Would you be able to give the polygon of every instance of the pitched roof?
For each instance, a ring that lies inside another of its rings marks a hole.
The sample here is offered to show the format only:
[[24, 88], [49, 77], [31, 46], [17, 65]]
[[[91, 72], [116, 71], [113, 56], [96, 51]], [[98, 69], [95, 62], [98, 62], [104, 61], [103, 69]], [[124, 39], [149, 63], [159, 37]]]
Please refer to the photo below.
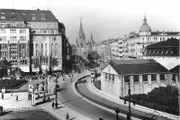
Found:
[[166, 41], [159, 42], [154, 44], [152, 44], [146, 47], [147, 48], [151, 48], [164, 47], [179, 47], [179, 45], [180, 41], [178, 39], [172, 38], [170, 39], [169, 39]]
[[154, 32], [151, 32], [152, 35], [158, 35], [156, 36], [166, 35], [170, 36], [171, 35], [176, 36], [174, 35], [179, 35], [180, 33], [180, 32], [166, 31], [158, 31]]
[[51, 11], [47, 10], [24, 10], [8, 9], [0, 9], [0, 21], [22, 21], [33, 22], [31, 21], [36, 22], [58, 22], [58, 21]]
[[20, 14], [14, 9], [0, 9], [0, 21], [24, 21]]
[[176, 66], [170, 70], [170, 72], [179, 74], [180, 65], [178, 65]]
[[51, 11], [47, 10], [17, 10], [20, 15], [22, 16], [25, 21], [30, 21], [28, 22], [34, 21], [38, 21], [36, 22], [40, 21], [43, 22], [41, 21], [46, 22], [57, 22], [58, 21]]
[[164, 67], [158, 63], [155, 60], [151, 59], [141, 60], [143, 59], [139, 60], [113, 60], [108, 63], [115, 69], [118, 74], [122, 75], [139, 74], [160, 73], [168, 73], [169, 71]]

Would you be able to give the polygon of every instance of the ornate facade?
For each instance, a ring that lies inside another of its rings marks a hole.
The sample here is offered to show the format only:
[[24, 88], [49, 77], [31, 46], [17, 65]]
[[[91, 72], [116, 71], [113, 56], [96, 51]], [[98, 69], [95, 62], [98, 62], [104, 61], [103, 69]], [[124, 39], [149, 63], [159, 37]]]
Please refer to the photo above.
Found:
[[[4, 9], [0, 9], [0, 57], [1, 59], [5, 57], [8, 61], [12, 61], [13, 65], [13, 66], [17, 66], [21, 68], [24, 72], [34, 71], [34, 64], [39, 63], [42, 65], [42, 69], [45, 69], [49, 67], [50, 61], [50, 57], [57, 58], [58, 62], [58, 69], [62, 70], [62, 66], [63, 58], [67, 57], [63, 57], [64, 51], [65, 52], [67, 47], [63, 48], [67, 43], [67, 39], [65, 35], [65, 28], [63, 24], [58, 21], [51, 11], [45, 10], [26, 10]], [[29, 69], [31, 68], [31, 64], [33, 69]]]
[[79, 34], [77, 38], [76, 39], [77, 53], [77, 54], [82, 55], [87, 53], [88, 52], [95, 50], [95, 42], [93, 38], [93, 36], [91, 33], [91, 38], [88, 42], [86, 39], [85, 34], [83, 30], [82, 19], [80, 22]]
[[180, 37], [180, 32], [166, 31], [152, 31], [149, 25], [148, 25], [146, 16], [145, 15], [143, 21], [144, 21], [142, 26], [140, 27], [139, 32], [140, 33], [132, 32], [128, 34], [130, 35], [126, 35], [123, 39], [123, 56], [126, 58], [142, 58], [143, 54], [145, 51], [145, 47], [151, 44], [163, 41], [167, 41], [166, 40], [173, 37], [174, 38], [179, 39]]

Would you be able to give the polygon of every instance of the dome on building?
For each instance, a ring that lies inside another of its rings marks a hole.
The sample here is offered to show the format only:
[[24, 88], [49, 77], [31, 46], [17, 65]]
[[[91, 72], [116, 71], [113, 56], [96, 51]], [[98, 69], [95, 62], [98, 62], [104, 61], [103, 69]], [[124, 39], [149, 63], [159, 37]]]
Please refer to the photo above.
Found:
[[151, 32], [151, 29], [147, 23], [147, 20], [145, 15], [144, 19], [144, 23], [143, 24], [140, 28], [139, 32]]

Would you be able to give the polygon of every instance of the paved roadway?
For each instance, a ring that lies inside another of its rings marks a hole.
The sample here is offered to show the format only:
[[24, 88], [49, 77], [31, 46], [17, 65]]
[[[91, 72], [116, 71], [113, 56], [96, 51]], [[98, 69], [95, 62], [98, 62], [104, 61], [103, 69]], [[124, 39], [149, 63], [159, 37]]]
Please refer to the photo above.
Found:
[[[76, 94], [72, 86], [72, 83], [69, 81], [65, 83], [61, 85], [62, 86], [60, 87], [65, 89], [60, 92], [59, 91], [58, 98], [59, 100], [67, 106], [78, 112], [87, 116], [93, 119], [94, 120], [98, 120], [99, 116], [101, 116], [105, 119], [103, 120], [115, 120], [116, 118], [116, 117], [115, 113], [113, 113], [102, 108], [90, 103], [90, 102], [87, 101], [83, 99], [84, 98]], [[125, 118], [119, 117], [121, 120], [125, 120]]]

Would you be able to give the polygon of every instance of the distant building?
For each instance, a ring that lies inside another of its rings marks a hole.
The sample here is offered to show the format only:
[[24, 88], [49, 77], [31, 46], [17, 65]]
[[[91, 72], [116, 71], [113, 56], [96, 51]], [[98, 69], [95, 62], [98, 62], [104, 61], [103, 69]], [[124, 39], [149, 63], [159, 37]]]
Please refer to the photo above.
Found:
[[[49, 69], [50, 62], [50, 58], [57, 58], [58, 62], [58, 66], [56, 68], [62, 70], [63, 64], [64, 59], [63, 55], [67, 48], [65, 44], [69, 42], [68, 41], [65, 35], [65, 28], [63, 24], [58, 21], [51, 11], [47, 10], [26, 10], [4, 9], [0, 9], [0, 58], [6, 58], [7, 60], [12, 62], [13, 66], [18, 67], [20, 67], [23, 71], [27, 72], [31, 71], [35, 71], [34, 64], [39, 63], [41, 64], [43, 70], [44, 69]], [[32, 65], [32, 69], [30, 69], [30, 65]]]
[[80, 55], [84, 55], [82, 54], [92, 51], [96, 50], [95, 49], [95, 42], [93, 38], [93, 36], [91, 33], [91, 37], [89, 41], [86, 39], [85, 34], [83, 30], [82, 19], [80, 22], [79, 34], [77, 38], [76, 39], [77, 53]]
[[171, 73], [164, 67], [158, 63], [154, 60], [150, 59], [145, 59], [147, 60], [113, 60], [108, 63], [103, 69], [102, 67], [101, 78], [101, 90], [109, 94], [119, 97], [123, 97], [127, 95], [128, 95], [128, 83], [130, 83], [131, 94], [144, 94], [149, 92], [156, 87], [165, 86], [169, 84], [171, 79], [170, 76]]
[[149, 45], [145, 48], [145, 53], [144, 51], [143, 59], [153, 59], [155, 60], [165, 67], [170, 70], [171, 69], [176, 66], [180, 64], [180, 49], [179, 49], [180, 47], [179, 42], [180, 42], [179, 40], [174, 38], [171, 38], [165, 41], [159, 42]]
[[171, 37], [178, 39], [180, 38], [180, 32], [166, 31], [152, 31], [149, 25], [148, 25], [146, 16], [144, 16], [143, 25], [140, 27], [139, 32], [140, 33], [132, 32], [128, 34], [130, 35], [126, 35], [123, 39], [123, 54], [124, 58], [142, 58], [143, 54], [145, 51], [145, 47], [151, 44], [158, 42], [164, 41], [168, 39], [169, 38], [173, 38]]
[[119, 46], [119, 42], [117, 41], [115, 42], [114, 42], [110, 44], [111, 52], [111, 59], [118, 59], [119, 57], [119, 50], [118, 52], [119, 48], [118, 50]]

